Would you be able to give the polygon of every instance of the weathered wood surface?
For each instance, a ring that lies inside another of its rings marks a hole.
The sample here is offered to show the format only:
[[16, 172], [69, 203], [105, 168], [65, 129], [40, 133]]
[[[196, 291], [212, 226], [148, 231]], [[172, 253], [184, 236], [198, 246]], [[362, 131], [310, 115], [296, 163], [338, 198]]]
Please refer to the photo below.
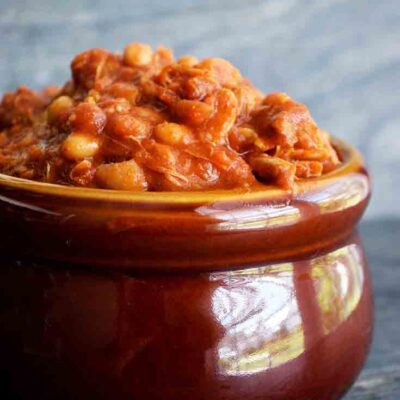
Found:
[[282, 90], [307, 103], [321, 126], [358, 146], [366, 156], [374, 176], [375, 193], [362, 230], [370, 258], [376, 292], [377, 324], [374, 346], [367, 367], [346, 399], [375, 399], [400, 400], [400, 292], [397, 287], [400, 280], [400, 213], [400, 176], [399, 172], [400, 150], [400, 5], [399, 0], [221, 0], [217, 1], [161, 0], [133, 1], [123, 0], [0, 0], [0, 93], [23, 83], [37, 88], [50, 83], [63, 82], [68, 76], [68, 64], [72, 56], [83, 49], [98, 46], [119, 50], [127, 42], [135, 40], [174, 47], [178, 56], [190, 52], [199, 56], [222, 56], [231, 60], [264, 91]]
[[399, 289], [400, 277], [400, 248], [399, 244], [400, 234], [400, 219], [394, 220], [370, 221], [361, 224], [361, 230], [371, 269], [375, 294], [375, 307], [376, 311], [374, 339], [369, 359], [363, 372], [345, 400], [400, 400], [400, 293]]

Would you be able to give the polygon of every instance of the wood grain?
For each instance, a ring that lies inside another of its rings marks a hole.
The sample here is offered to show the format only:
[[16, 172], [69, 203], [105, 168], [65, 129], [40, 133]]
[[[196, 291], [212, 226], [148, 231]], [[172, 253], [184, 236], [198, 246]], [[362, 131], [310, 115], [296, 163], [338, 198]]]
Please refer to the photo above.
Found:
[[368, 221], [361, 224], [361, 231], [372, 274], [375, 297], [375, 331], [373, 344], [368, 362], [357, 382], [345, 399], [350, 400], [398, 400], [400, 396], [400, 330], [399, 319], [400, 299], [398, 285], [400, 281], [400, 248], [398, 244], [400, 236], [400, 219], [391, 219], [393, 220]]

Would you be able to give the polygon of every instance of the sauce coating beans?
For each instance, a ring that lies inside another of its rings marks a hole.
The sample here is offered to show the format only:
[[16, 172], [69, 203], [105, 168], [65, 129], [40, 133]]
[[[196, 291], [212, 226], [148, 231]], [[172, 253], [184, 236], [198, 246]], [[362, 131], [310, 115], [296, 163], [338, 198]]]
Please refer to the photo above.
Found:
[[200, 61], [191, 56], [184, 56], [175, 62], [171, 50], [161, 47], [155, 51], [147, 44], [131, 43], [125, 49], [123, 55], [115, 54], [102, 49], [92, 49], [77, 55], [71, 63], [72, 79], [60, 89], [50, 87], [39, 93], [22, 86], [14, 92], [5, 94], [0, 105], [0, 172], [24, 178], [59, 184], [137, 191], [187, 191], [238, 188], [250, 189], [259, 182], [292, 189], [298, 180], [317, 177], [334, 169], [340, 162], [327, 134], [317, 127], [307, 108], [283, 93], [275, 93], [264, 96], [228, 61], [218, 58], [211, 58]]

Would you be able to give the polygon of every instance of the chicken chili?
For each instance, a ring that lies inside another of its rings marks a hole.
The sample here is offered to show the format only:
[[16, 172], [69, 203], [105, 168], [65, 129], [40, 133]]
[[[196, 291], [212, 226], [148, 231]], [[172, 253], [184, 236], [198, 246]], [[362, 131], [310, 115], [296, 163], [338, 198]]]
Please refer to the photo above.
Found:
[[295, 101], [283, 93], [275, 93], [265, 96], [258, 90], [229, 62], [220, 58], [209, 58], [201, 61], [189, 55], [175, 60], [171, 50], [161, 47], [155, 51], [149, 46], [138, 42], [127, 45], [122, 55], [99, 49], [92, 49], [77, 55], [71, 63], [72, 79], [61, 88], [50, 87], [39, 93], [23, 86], [14, 92], [5, 94], [0, 105], [0, 173], [46, 182], [80, 186], [139, 191], [186, 191], [237, 188], [250, 188], [259, 182], [291, 189], [297, 180], [319, 176], [334, 169], [339, 163], [338, 156], [330, 143], [329, 134], [317, 127], [306, 106]]

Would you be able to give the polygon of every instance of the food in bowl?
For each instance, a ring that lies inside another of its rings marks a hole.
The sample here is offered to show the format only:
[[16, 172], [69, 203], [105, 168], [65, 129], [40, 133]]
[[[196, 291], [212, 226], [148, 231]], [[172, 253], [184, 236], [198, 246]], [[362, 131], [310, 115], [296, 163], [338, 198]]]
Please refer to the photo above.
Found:
[[191, 191], [238, 188], [250, 189], [259, 183], [275, 185], [292, 190], [298, 180], [318, 177], [336, 168], [340, 161], [327, 133], [316, 125], [306, 106], [295, 101], [283, 93], [273, 93], [265, 96], [257, 89], [229, 62], [220, 58], [210, 58], [200, 61], [188, 55], [175, 61], [171, 50], [161, 47], [154, 51], [149, 45], [131, 42], [121, 55], [101, 49], [92, 49], [77, 55], [71, 62], [72, 78], [60, 89], [51, 86], [40, 93], [24, 87], [5, 95], [0, 106], [0, 172], [23, 178], [66, 185], [135, 191]]

